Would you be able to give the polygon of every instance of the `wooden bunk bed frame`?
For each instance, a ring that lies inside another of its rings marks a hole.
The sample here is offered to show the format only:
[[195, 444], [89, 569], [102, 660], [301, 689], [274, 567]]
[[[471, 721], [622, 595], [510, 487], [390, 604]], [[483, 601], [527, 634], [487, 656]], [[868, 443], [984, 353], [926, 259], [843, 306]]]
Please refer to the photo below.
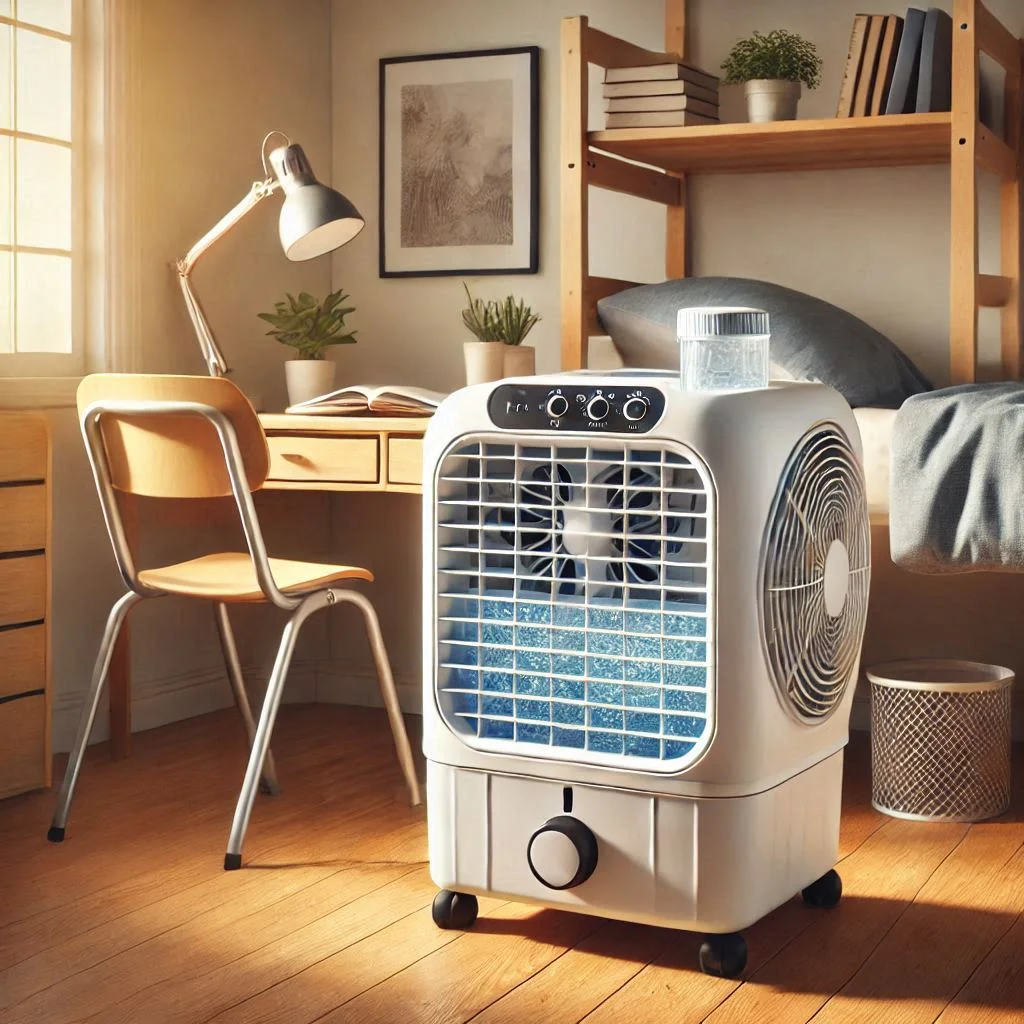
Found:
[[[686, 0], [665, 0], [665, 53], [646, 50], [591, 27], [586, 16], [563, 19], [561, 39], [561, 215], [562, 369], [586, 367], [589, 337], [604, 334], [597, 320], [596, 301], [637, 283], [590, 276], [588, 266], [588, 186], [602, 187], [662, 203], [667, 209], [665, 271], [668, 279], [688, 276], [690, 261], [687, 226], [687, 174], [723, 172], [755, 172], [949, 163], [951, 175], [950, 328], [950, 379], [953, 384], [975, 381], [978, 361], [978, 313], [981, 306], [1001, 308], [1001, 365], [1005, 379], [1021, 378], [1024, 311], [1021, 290], [1024, 123], [1024, 40], [1015, 38], [978, 0], [953, 0], [952, 112], [940, 113], [711, 125], [697, 127], [588, 131], [588, 64], [609, 68], [670, 62], [686, 55]], [[979, 274], [978, 215], [978, 169], [994, 173], [1000, 182], [1001, 273], [997, 275]], [[1003, 139], [979, 122], [979, 54], [985, 52], [1005, 69]]]

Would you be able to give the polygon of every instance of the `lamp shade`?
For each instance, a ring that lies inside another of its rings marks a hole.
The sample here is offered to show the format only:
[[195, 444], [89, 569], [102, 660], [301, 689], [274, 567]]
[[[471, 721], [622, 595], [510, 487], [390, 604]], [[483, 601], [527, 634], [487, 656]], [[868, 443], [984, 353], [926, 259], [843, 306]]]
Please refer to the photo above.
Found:
[[274, 150], [270, 155], [271, 164], [285, 194], [279, 221], [280, 241], [288, 260], [301, 261], [323, 255], [347, 243], [361, 231], [365, 222], [354, 205], [341, 193], [318, 182], [301, 147], [294, 144]]

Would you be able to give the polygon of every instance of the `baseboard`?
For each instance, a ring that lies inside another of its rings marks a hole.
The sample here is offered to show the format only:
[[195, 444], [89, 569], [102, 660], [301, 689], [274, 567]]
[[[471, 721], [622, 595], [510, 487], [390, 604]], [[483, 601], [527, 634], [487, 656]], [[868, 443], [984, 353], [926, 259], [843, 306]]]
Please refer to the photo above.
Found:
[[[315, 698], [316, 702], [347, 704], [356, 706], [383, 707], [378, 679], [372, 668], [335, 661], [316, 662], [316, 689]], [[419, 678], [411, 675], [398, 673], [394, 678], [400, 705], [404, 713], [422, 714], [422, 690]]]
[[[231, 706], [235, 703], [224, 671], [218, 667], [210, 670], [160, 678], [136, 685], [132, 700], [132, 732], [140, 732]], [[54, 702], [52, 729], [53, 752], [67, 752], [74, 742], [86, 692], [77, 691], [59, 696]], [[316, 663], [296, 661], [291, 668], [283, 699], [287, 703], [309, 703], [316, 698]], [[266, 680], [267, 672], [260, 667], [246, 666], [243, 671], [250, 689], [250, 699], [255, 709], [262, 703], [263, 689], [253, 685], [255, 680]], [[109, 719], [104, 701], [97, 716], [90, 739], [91, 744], [109, 739]]]

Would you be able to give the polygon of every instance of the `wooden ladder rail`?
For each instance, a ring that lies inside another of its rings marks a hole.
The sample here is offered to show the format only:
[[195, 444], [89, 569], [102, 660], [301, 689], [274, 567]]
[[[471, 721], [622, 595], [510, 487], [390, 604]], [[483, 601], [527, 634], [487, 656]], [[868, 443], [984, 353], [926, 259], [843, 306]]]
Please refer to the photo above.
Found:
[[[978, 0], [954, 0], [953, 24], [951, 144], [950, 269], [950, 379], [953, 384], [973, 382], [977, 377], [978, 351], [978, 315], [981, 307], [1001, 308], [1001, 374], [1008, 379], [1021, 378], [1024, 337], [1024, 305], [1021, 294], [1021, 268], [1022, 164], [1024, 160], [1024, 41], [1016, 39]], [[1000, 181], [1000, 275], [979, 274], [978, 209], [978, 166], [995, 173]], [[984, 51], [1005, 69], [1003, 140], [979, 121], [979, 56]]]
[[603, 297], [632, 286], [637, 282], [595, 277], [589, 275], [589, 186], [602, 187], [662, 203], [667, 209], [665, 255], [666, 278], [680, 278], [688, 273], [686, 184], [684, 176], [637, 165], [591, 148], [588, 141], [589, 63], [607, 68], [672, 62], [684, 56], [686, 0], [666, 0], [666, 52], [649, 51], [590, 27], [586, 16], [563, 19], [561, 35], [561, 165], [560, 169], [561, 343], [561, 368], [566, 371], [587, 366], [589, 337], [602, 333], [596, 314], [596, 302]]

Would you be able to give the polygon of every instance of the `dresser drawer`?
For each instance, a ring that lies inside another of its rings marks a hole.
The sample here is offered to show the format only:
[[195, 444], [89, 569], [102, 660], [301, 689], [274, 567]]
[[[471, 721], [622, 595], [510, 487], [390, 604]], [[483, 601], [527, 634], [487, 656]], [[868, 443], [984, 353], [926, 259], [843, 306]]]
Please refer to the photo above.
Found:
[[21, 485], [0, 487], [0, 552], [26, 551], [45, 548], [46, 543], [47, 511], [47, 490], [45, 485]]
[[270, 479], [288, 481], [324, 481], [342, 483], [373, 483], [379, 481], [379, 443], [377, 438], [293, 436], [271, 436], [267, 439], [270, 452]]
[[48, 785], [47, 771], [46, 702], [43, 694], [0, 702], [0, 799]]
[[32, 480], [43, 480], [48, 476], [49, 446], [46, 420], [36, 414], [5, 413], [3, 417], [3, 427], [0, 431], [0, 482]]
[[46, 610], [46, 561], [45, 554], [25, 557], [0, 559], [0, 626], [44, 619]]
[[46, 626], [36, 625], [0, 631], [0, 699], [25, 692], [45, 688], [45, 668]]
[[390, 437], [388, 441], [389, 446], [388, 467], [388, 479], [390, 483], [417, 485], [422, 485], [423, 445], [422, 437], [412, 438]]

